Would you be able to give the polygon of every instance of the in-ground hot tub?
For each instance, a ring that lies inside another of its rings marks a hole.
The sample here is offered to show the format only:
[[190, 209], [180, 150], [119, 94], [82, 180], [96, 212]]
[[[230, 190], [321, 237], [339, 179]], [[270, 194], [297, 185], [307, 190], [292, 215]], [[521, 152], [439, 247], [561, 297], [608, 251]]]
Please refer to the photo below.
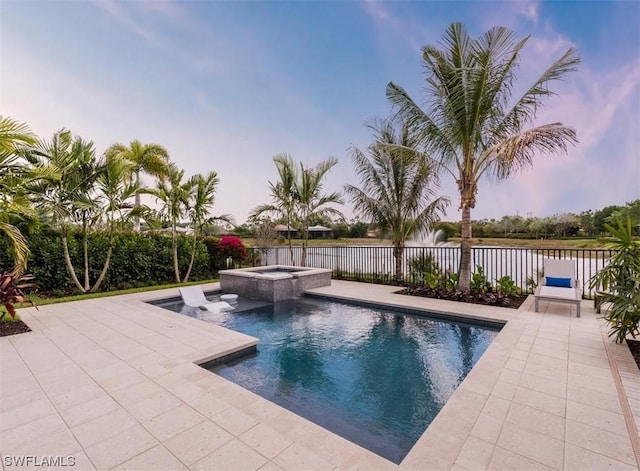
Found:
[[305, 290], [331, 285], [331, 269], [325, 269], [276, 265], [256, 267], [241, 269], [223, 270], [219, 272], [221, 291], [229, 293], [236, 293], [243, 297], [273, 302], [294, 298], [302, 295]]

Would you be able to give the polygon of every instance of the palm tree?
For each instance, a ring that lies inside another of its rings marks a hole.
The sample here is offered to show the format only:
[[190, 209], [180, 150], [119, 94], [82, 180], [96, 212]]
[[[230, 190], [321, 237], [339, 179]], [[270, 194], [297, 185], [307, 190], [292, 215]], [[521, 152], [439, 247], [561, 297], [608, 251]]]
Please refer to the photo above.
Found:
[[33, 145], [35, 138], [26, 124], [20, 123], [8, 117], [0, 116], [0, 230], [10, 239], [13, 248], [15, 269], [19, 273], [25, 269], [29, 252], [28, 244], [20, 230], [12, 223], [14, 219], [32, 215], [32, 209], [28, 197], [24, 191], [24, 181], [30, 179], [30, 170], [20, 161], [19, 154], [21, 147]]
[[[141, 173], [145, 173], [158, 178], [162, 178], [166, 175], [168, 170], [169, 154], [165, 148], [157, 144], [143, 144], [137, 140], [133, 140], [128, 147], [119, 143], [115, 143], [107, 150], [107, 154], [115, 154], [132, 162], [131, 175], [133, 182], [137, 187], [141, 187]], [[134, 219], [134, 231], [140, 232], [140, 218], [136, 216]], [[135, 194], [135, 202], [134, 207], [137, 208], [141, 206], [141, 200], [140, 193]]]
[[403, 259], [405, 242], [413, 235], [430, 228], [447, 206], [449, 200], [444, 197], [433, 198], [438, 187], [437, 176], [429, 165], [425, 155], [415, 150], [415, 142], [404, 124], [398, 131], [390, 121], [376, 122], [369, 126], [374, 135], [374, 142], [368, 147], [369, 157], [356, 147], [351, 148], [352, 159], [362, 184], [361, 188], [350, 185], [345, 185], [345, 190], [353, 202], [355, 211], [363, 217], [370, 219], [376, 226], [384, 232], [390, 233], [395, 261], [395, 279], [399, 284], [403, 279]]
[[[64, 129], [54, 133], [52, 141], [38, 140], [33, 147], [24, 149], [23, 155], [33, 165], [48, 166], [57, 170], [60, 175], [60, 180], [39, 180], [30, 185], [29, 189], [34, 195], [34, 202], [41, 209], [50, 214], [53, 224], [60, 227], [65, 262], [70, 275], [77, 288], [82, 292], [90, 291], [88, 245], [87, 234], [93, 219], [98, 210], [95, 188], [97, 178], [104, 169], [103, 163], [96, 158], [92, 142], [83, 140], [79, 137], [73, 137], [70, 131]], [[70, 229], [73, 224], [81, 226], [83, 246], [83, 284], [79, 281], [69, 253], [68, 238]]]
[[460, 196], [460, 208], [462, 212], [462, 234], [459, 288], [469, 292], [471, 271], [471, 209], [475, 206], [479, 179], [483, 176], [493, 176], [499, 179], [505, 179], [518, 170], [532, 165], [533, 157], [538, 153], [558, 153], [567, 151], [567, 146], [577, 142], [576, 131], [557, 122], [524, 129], [531, 126], [544, 99], [553, 95], [550, 84], [576, 69], [580, 61], [574, 49], [569, 49], [556, 61], [519, 97], [512, 102], [513, 88], [521, 52], [529, 37], [518, 40], [513, 32], [503, 27], [493, 27], [477, 39], [470, 38], [463, 25], [454, 22], [446, 31], [441, 47], [425, 46], [422, 51], [423, 62], [427, 76], [428, 110], [421, 109], [401, 87], [392, 82], [388, 84], [386, 94], [416, 135], [424, 151], [435, 158], [438, 164], [456, 180]]
[[297, 210], [301, 233], [303, 238], [301, 261], [301, 266], [306, 266], [306, 252], [308, 244], [308, 238], [309, 234], [308, 230], [312, 220], [330, 215], [345, 219], [340, 211], [327, 205], [330, 204], [344, 204], [341, 196], [336, 192], [327, 195], [322, 193], [323, 185], [323, 180], [328, 171], [338, 163], [337, 159], [330, 158], [321, 162], [315, 168], [305, 168], [301, 162], [299, 165], [299, 172], [295, 175], [294, 186], [295, 191], [294, 196], [294, 200]]
[[178, 284], [181, 280], [178, 260], [177, 241], [177, 225], [185, 215], [187, 210], [193, 183], [191, 181], [183, 182], [184, 170], [180, 170], [175, 164], [170, 163], [167, 168], [166, 177], [158, 181], [155, 189], [148, 190], [148, 193], [159, 199], [162, 204], [161, 212], [166, 219], [170, 222], [171, 228], [173, 261], [175, 280]]
[[99, 217], [101, 208], [95, 194], [97, 179], [105, 169], [103, 160], [97, 159], [93, 142], [84, 140], [76, 135], [71, 148], [71, 155], [73, 159], [73, 165], [64, 177], [68, 183], [75, 186], [75, 198], [72, 217], [76, 222], [80, 222], [81, 226], [83, 257], [84, 291], [91, 291], [89, 275], [88, 234], [95, 219]]
[[286, 154], [277, 154], [273, 158], [279, 177], [279, 181], [275, 183], [269, 182], [272, 200], [272, 204], [263, 204], [253, 209], [250, 218], [257, 219], [265, 213], [271, 213], [284, 220], [287, 226], [287, 237], [291, 260], [291, 265], [295, 265], [291, 237], [291, 229], [296, 222], [295, 187], [297, 168], [290, 155]]
[[97, 180], [97, 186], [102, 204], [102, 214], [106, 220], [106, 226], [108, 237], [108, 248], [104, 264], [100, 274], [90, 292], [96, 292], [100, 287], [109, 269], [114, 245], [114, 237], [119, 223], [140, 215], [139, 213], [145, 209], [142, 205], [136, 209], [127, 201], [140, 191], [135, 182], [131, 182], [129, 177], [131, 173], [133, 164], [130, 160], [126, 160], [115, 154], [106, 154], [105, 159], [105, 171], [99, 174]]
[[215, 194], [219, 180], [216, 172], [212, 171], [206, 175], [198, 174], [191, 177], [189, 184], [191, 188], [191, 193], [189, 196], [187, 206], [187, 213], [193, 232], [193, 247], [189, 264], [187, 271], [182, 282], [187, 282], [191, 272], [195, 258], [198, 239], [203, 233], [204, 227], [218, 221], [230, 222], [231, 219], [229, 215], [215, 216], [210, 216], [210, 211], [215, 203]]

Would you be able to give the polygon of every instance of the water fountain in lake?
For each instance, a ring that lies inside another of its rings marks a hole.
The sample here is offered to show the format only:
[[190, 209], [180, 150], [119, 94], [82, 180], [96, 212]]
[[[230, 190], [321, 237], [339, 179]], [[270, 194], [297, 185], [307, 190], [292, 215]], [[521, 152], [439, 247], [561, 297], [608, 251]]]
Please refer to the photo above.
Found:
[[457, 247], [460, 245], [458, 244], [444, 241], [444, 232], [438, 229], [434, 231], [430, 230], [423, 231], [413, 236], [406, 244], [407, 247], [434, 247], [438, 246]]

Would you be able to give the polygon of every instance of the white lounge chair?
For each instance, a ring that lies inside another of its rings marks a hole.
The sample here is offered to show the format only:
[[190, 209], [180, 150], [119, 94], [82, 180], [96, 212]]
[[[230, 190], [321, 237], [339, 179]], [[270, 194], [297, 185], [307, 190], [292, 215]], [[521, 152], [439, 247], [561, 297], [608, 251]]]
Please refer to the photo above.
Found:
[[577, 317], [580, 317], [580, 305], [582, 298], [582, 292], [579, 286], [579, 281], [577, 277], [577, 263], [571, 260], [543, 259], [544, 277], [539, 284], [534, 294], [535, 300], [535, 311], [539, 312], [539, 301], [566, 303], [575, 305], [577, 310]]
[[201, 287], [199, 286], [190, 286], [188, 287], [178, 288], [184, 303], [190, 307], [194, 307], [212, 312], [220, 312], [233, 310], [235, 308], [223, 301], [215, 302], [207, 300]]

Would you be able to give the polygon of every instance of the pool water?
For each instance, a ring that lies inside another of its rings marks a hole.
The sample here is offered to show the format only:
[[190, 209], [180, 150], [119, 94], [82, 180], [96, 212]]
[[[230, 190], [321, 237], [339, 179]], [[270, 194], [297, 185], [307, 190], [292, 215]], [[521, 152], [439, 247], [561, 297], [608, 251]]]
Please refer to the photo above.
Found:
[[257, 353], [228, 364], [211, 366], [210, 370], [322, 426], [335, 433], [396, 463], [403, 459], [498, 333], [498, 327], [482, 327], [439, 320], [387, 310], [304, 297], [298, 299], [261, 306], [239, 312], [227, 312], [208, 316], [206, 320], [260, 339]]

